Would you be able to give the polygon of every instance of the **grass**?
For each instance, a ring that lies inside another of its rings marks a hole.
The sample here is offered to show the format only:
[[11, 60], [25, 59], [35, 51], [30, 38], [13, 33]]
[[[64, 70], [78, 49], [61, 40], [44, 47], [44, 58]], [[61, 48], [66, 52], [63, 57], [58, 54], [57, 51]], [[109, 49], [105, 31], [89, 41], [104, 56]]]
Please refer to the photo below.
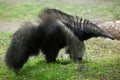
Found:
[[[0, 16], [1, 14], [0, 19], [1, 21], [12, 20], [24, 20], [22, 21], [27, 20], [27, 21], [34, 20], [35, 20], [37, 16], [44, 7], [58, 8], [59, 9], [68, 13], [80, 16], [81, 17], [89, 19], [93, 19], [108, 20], [120, 19], [120, 15], [119, 12], [120, 6], [119, 2], [115, 1], [117, 2], [114, 4], [112, 2], [110, 3], [114, 5], [110, 5], [110, 7], [107, 2], [103, 4], [105, 5], [103, 7], [102, 2], [100, 5], [100, 2], [91, 4], [90, 5], [86, 4], [83, 3], [79, 1], [78, 3], [70, 2], [66, 2], [63, 0], [61, 0], [59, 3], [57, 0], [53, 0], [51, 1], [47, 1], [47, 4], [46, 1], [36, 2], [37, 1], [22, 3], [23, 2], [19, 3], [14, 3], [14, 2], [10, 4], [11, 3], [0, 2]], [[108, 2], [110, 2], [109, 0]]]
[[[113, 41], [106, 39], [99, 38], [95, 39], [94, 38], [89, 40], [85, 42], [86, 46], [86, 51], [83, 62], [78, 64], [73, 63], [69, 58], [62, 58], [59, 56], [57, 60], [58, 60], [58, 63], [52, 64], [47, 64], [45, 61], [44, 57], [42, 56], [31, 57], [18, 74], [16, 74], [12, 71], [8, 70], [4, 62], [4, 56], [7, 48], [10, 42], [11, 37], [13, 33], [11, 32], [0, 32], [0, 55], [1, 53], [0, 60], [0, 80], [35, 80], [33, 79], [40, 80], [119, 80], [120, 78], [120, 46], [117, 44], [120, 44], [120, 42], [118, 41]], [[60, 54], [64, 53], [63, 52], [62, 50]]]
[[[8, 47], [13, 33], [11, 32], [4, 32], [0, 31], [0, 80], [120, 80], [120, 42], [115, 40], [116, 41], [112, 41], [108, 39], [99, 38], [95, 39], [94, 38], [89, 40], [85, 42], [86, 46], [86, 51], [83, 62], [82, 62], [78, 64], [73, 63], [69, 58], [61, 58], [59, 55], [58, 59], [58, 63], [52, 64], [47, 64], [45, 61], [44, 57], [42, 56], [31, 57], [18, 74], [16, 74], [12, 71], [8, 70], [6, 65], [4, 62], [4, 56], [6, 51]], [[89, 5], [82, 2], [73, 3], [75, 2], [67, 2], [64, 0], [60, 0], [60, 3], [56, 0], [48, 0], [47, 3], [44, 1], [39, 2], [35, 2], [36, 0], [35, 1], [22, 3], [23, 2], [17, 3], [10, 3], [0, 2], [0, 20], [1, 22], [8, 21], [34, 21], [41, 10], [45, 7], [52, 7], [60, 9], [71, 14], [77, 15], [81, 17], [81, 16], [88, 19], [110, 20], [120, 19], [119, 9], [120, 3], [118, 2], [112, 5], [108, 6], [106, 4], [102, 5], [98, 5], [102, 3], [100, 3], [92, 4]], [[62, 49], [60, 54], [64, 53]], [[106, 1], [110, 2], [110, 0], [106, 0]], [[105, 1], [104, 0], [100, 0], [103, 1]]]

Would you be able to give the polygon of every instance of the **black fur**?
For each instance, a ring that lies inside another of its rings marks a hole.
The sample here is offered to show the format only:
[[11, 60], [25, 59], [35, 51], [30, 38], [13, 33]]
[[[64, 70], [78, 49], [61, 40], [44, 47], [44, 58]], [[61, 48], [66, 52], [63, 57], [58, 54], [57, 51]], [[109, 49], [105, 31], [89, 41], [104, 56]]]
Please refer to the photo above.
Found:
[[32, 23], [31, 26], [26, 25], [27, 27], [22, 28], [15, 32], [15, 35], [14, 33], [13, 38], [11, 42], [10, 46], [7, 51], [6, 53], [5, 60], [9, 68], [12, 68], [16, 70], [16, 69], [20, 69], [27, 60], [29, 57], [29, 56], [33, 55], [37, 55], [39, 53], [39, 49], [41, 49], [45, 55], [47, 62], [55, 62], [56, 60], [57, 55], [59, 50], [65, 46], [66, 44], [66, 40], [64, 39], [66, 39], [62, 31], [61, 30], [60, 28], [59, 30], [59, 25], [56, 25], [54, 22], [52, 26], [52, 23], [51, 25], [45, 24], [41, 26], [37, 26], [39, 27], [33, 25]]
[[[64, 46], [68, 46], [71, 51], [70, 52], [73, 58], [74, 58], [73, 60], [79, 59], [77, 60], [82, 60], [82, 59], [84, 52], [84, 45], [83, 41], [88, 39], [92, 37], [96, 37], [101, 36], [105, 37], [112, 38], [112, 36], [103, 30], [98, 27], [95, 31], [94, 29], [92, 29], [97, 27], [96, 25], [92, 25], [88, 20], [82, 20], [81, 18], [79, 19], [78, 17], [74, 17], [63, 12], [59, 10], [55, 9], [50, 9], [46, 8], [48, 9], [44, 9], [40, 15], [39, 14], [40, 21], [38, 26], [31, 24], [25, 24], [24, 26], [14, 33], [11, 43], [6, 53], [5, 60], [5, 61], [7, 65], [10, 69], [17, 70], [21, 69], [24, 64], [28, 59], [31, 55], [38, 55], [40, 49], [42, 51], [45, 56], [47, 62], [56, 62], [56, 58], [60, 49], [66, 47]], [[92, 26], [93, 28], [90, 28]], [[101, 30], [99, 31], [99, 28]], [[83, 23], [81, 22], [84, 21]], [[101, 34], [104, 33], [106, 34]], [[98, 29], [98, 31], [96, 31], [97, 30]], [[94, 32], [92, 31], [94, 30]], [[78, 46], [79, 48], [77, 48]], [[78, 49], [82, 49], [80, 50]], [[82, 51], [82, 54], [81, 52]]]

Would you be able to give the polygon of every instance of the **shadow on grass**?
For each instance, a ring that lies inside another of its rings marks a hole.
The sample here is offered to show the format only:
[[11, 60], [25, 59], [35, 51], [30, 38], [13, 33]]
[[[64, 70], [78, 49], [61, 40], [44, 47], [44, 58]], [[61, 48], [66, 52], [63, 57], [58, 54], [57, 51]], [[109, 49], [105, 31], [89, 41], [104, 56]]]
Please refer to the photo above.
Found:
[[[46, 61], [44, 60], [38, 60], [40, 61], [36, 60], [38, 61], [34, 61], [34, 63], [30, 62], [26, 63], [22, 69], [16, 74], [19, 75], [19, 76], [25, 74], [23, 75], [28, 75], [29, 73], [39, 71], [41, 69], [54, 68], [54, 67], [59, 69], [60, 68], [68, 66], [66, 67], [70, 68], [71, 64], [73, 66], [80, 65], [84, 64], [82, 65], [87, 64], [90, 62], [83, 60], [83, 61], [79, 63], [75, 63], [71, 60], [57, 60], [57, 62], [53, 63], [46, 63]], [[76, 71], [76, 70], [75, 69], [75, 71]], [[49, 72], [49, 71], [48, 70], [48, 72]]]

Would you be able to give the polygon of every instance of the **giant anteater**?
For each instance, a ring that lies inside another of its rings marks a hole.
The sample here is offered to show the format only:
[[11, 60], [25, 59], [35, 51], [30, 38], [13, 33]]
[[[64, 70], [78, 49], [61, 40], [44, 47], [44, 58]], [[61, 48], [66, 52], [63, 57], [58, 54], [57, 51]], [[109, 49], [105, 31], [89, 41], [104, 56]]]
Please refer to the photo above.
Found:
[[85, 49], [85, 46], [83, 41], [93, 37], [104, 37], [112, 39], [114, 39], [113, 36], [108, 33], [104, 30], [100, 28], [88, 20], [72, 16], [61, 11], [56, 9], [45, 8], [41, 13], [39, 16], [40, 22], [39, 20], [39, 25], [27, 24], [25, 24], [23, 28], [21, 28], [15, 32], [12, 38], [12, 40], [8, 49], [5, 56], [5, 61], [7, 65], [10, 69], [16, 70], [20, 70], [31, 55], [38, 55], [40, 49], [42, 51], [45, 56], [47, 62], [55, 62], [56, 60], [56, 58], [60, 49], [65, 47], [70, 51], [68, 51], [72, 60], [76, 62], [79, 61], [81, 61], [83, 57]]

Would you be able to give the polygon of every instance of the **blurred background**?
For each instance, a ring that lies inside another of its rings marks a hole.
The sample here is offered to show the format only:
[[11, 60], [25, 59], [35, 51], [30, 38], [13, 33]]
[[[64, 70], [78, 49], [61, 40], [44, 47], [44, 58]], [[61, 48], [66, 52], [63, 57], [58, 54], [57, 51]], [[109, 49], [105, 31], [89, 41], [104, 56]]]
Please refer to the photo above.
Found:
[[39, 11], [46, 7], [55, 8], [59, 9], [73, 15], [77, 15], [84, 18], [96, 20], [100, 21], [103, 20], [101, 21], [105, 20], [103, 21], [109, 20], [113, 20], [120, 19], [120, 0], [0, 0], [0, 21], [5, 20], [11, 20], [18, 19], [23, 20], [27, 20], [31, 19], [30, 20], [35, 18], [35, 16], [41, 12]]

